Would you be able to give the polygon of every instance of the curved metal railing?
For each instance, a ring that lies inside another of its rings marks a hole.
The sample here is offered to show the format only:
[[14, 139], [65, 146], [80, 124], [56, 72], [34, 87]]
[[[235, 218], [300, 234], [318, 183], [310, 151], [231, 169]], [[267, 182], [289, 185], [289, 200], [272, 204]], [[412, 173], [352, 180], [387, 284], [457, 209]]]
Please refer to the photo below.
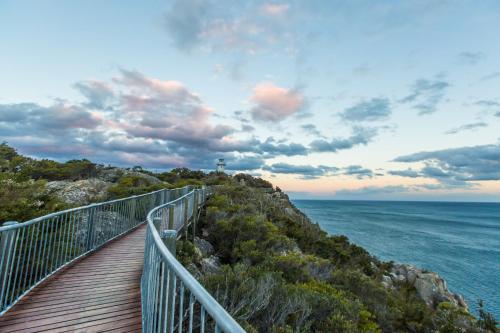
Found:
[[169, 190], [165, 189], [141, 195], [70, 209], [36, 218], [23, 223], [13, 222], [6, 222], [0, 229], [0, 317], [27, 293], [49, 277], [72, 262], [138, 226], [143, 223], [148, 212], [156, 206], [161, 205], [187, 193], [192, 189], [191, 185], [180, 189]]
[[191, 225], [193, 236], [195, 232], [197, 216], [200, 207], [204, 204], [208, 189], [203, 188], [193, 190], [179, 198], [168, 203], [159, 206], [150, 211], [147, 217], [147, 229], [145, 251], [144, 269], [141, 282], [142, 324], [142, 332], [180, 332], [196, 330], [202, 332], [221, 332], [241, 333], [245, 332], [240, 326], [225, 310], [175, 258], [175, 245], [179, 233], [188, 237], [188, 230]]

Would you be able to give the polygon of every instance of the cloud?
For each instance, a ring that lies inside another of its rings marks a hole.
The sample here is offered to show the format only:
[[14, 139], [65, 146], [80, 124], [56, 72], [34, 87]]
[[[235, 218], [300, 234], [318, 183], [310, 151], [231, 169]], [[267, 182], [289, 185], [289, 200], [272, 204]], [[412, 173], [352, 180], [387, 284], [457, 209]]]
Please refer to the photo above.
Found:
[[[59, 100], [49, 105], [26, 103], [0, 104], [0, 136], [22, 152], [37, 157], [65, 160], [85, 157], [100, 163], [109, 163], [119, 165], [141, 164], [145, 167], [167, 169], [172, 167], [187, 166], [192, 168], [213, 169], [217, 158], [225, 158], [228, 163], [228, 169], [256, 170], [265, 164], [266, 159], [284, 156], [306, 156], [312, 152], [337, 151], [368, 143], [378, 132], [372, 128], [354, 127], [352, 135], [346, 138], [335, 138], [329, 142], [317, 140], [307, 145], [290, 141], [286, 139], [277, 140], [272, 137], [263, 140], [249, 133], [255, 128], [243, 120], [241, 111], [235, 113], [243, 127], [239, 130], [224, 123], [224, 117], [214, 117], [214, 110], [206, 105], [201, 97], [179, 81], [159, 79], [147, 76], [141, 72], [121, 69], [116, 76], [107, 81], [79, 81], [72, 87], [81, 94], [81, 99], [72, 102]], [[281, 117], [287, 117], [304, 105], [303, 97], [295, 91], [274, 86], [255, 93], [256, 107], [276, 108]], [[370, 177], [369, 170], [351, 167], [342, 171], [357, 177]], [[315, 167], [332, 174], [334, 169], [321, 166]], [[302, 127], [307, 130], [315, 130], [314, 125]], [[315, 177], [315, 173], [306, 177]]]
[[473, 105], [480, 106], [488, 108], [493, 108], [500, 107], [500, 102], [499, 102], [495, 100], [491, 100], [483, 99], [484, 100], [479, 100], [473, 103]]
[[461, 52], [458, 56], [460, 61], [465, 64], [470, 65], [474, 65], [481, 61], [485, 57], [484, 53], [480, 52]]
[[390, 116], [391, 112], [389, 100], [386, 98], [374, 98], [367, 101], [363, 101], [353, 106], [346, 109], [341, 115], [344, 120], [353, 122], [360, 121], [374, 121], [386, 119]]
[[264, 159], [260, 157], [256, 156], [242, 156], [238, 157], [232, 157], [226, 158], [227, 170], [241, 171], [248, 170], [254, 170], [262, 168], [265, 163]]
[[79, 91], [79, 92], [88, 100], [81, 105], [90, 109], [105, 109], [109, 108], [109, 104], [112, 100], [114, 96], [114, 92], [109, 84], [105, 82], [94, 80], [89, 80], [87, 81], [80, 81], [72, 86]]
[[277, 163], [265, 166], [261, 169], [274, 173], [283, 174], [291, 174], [300, 175], [304, 179], [315, 179], [319, 177], [330, 175], [335, 172], [339, 170], [339, 169], [335, 167], [325, 166], [317, 166], [317, 167], [309, 165], [293, 165], [286, 163]]
[[23, 129], [30, 133], [35, 132], [39, 133], [41, 132], [45, 133], [58, 132], [72, 130], [88, 130], [96, 128], [102, 121], [102, 119], [89, 111], [81, 107], [64, 103], [57, 103], [50, 106], [46, 107], [33, 103], [16, 103], [12, 104], [4, 104], [0, 105], [0, 123], [8, 124], [12, 130], [19, 129]]
[[492, 73], [484, 76], [479, 80], [481, 81], [485, 81], [489, 80], [496, 79], [500, 78], [500, 72], [494, 72]]
[[242, 126], [241, 130], [244, 132], [251, 132], [255, 131], [255, 127], [252, 126], [247, 124], [242, 124]]
[[[254, 131], [254, 127], [242, 120], [240, 111], [235, 113], [242, 124], [241, 131], [221, 122], [224, 118], [216, 118], [212, 109], [203, 102], [202, 98], [179, 81], [165, 80], [149, 77], [137, 71], [122, 70], [109, 81], [81, 81], [72, 86], [80, 93], [83, 101], [70, 102], [65, 101], [46, 106], [33, 103], [0, 104], [0, 136], [24, 152], [39, 157], [46, 157], [64, 160], [85, 157], [101, 162], [122, 165], [139, 164], [149, 167], [166, 169], [172, 167], [183, 166], [212, 169], [217, 158], [225, 158], [232, 170], [255, 170], [264, 165], [265, 159], [283, 156], [304, 156], [310, 153], [310, 148], [302, 144], [271, 138], [262, 140], [254, 136], [248, 138], [234, 137]], [[257, 101], [268, 108], [294, 105], [296, 97], [293, 91], [276, 89], [268, 94], [258, 94]]]
[[266, 15], [274, 17], [283, 17], [288, 11], [290, 7], [288, 4], [267, 3], [261, 6], [261, 10], [264, 15]]
[[398, 157], [393, 161], [406, 163], [415, 162], [423, 162], [427, 165], [420, 171], [423, 176], [434, 178], [441, 182], [449, 184], [464, 185], [468, 182], [473, 181], [477, 181], [500, 180], [500, 144], [493, 144], [489, 145], [485, 145], [447, 149], [435, 151], [426, 151]]
[[372, 170], [363, 167], [359, 165], [351, 165], [346, 167], [340, 168], [332, 166], [318, 165], [320, 166], [302, 165], [294, 165], [286, 163], [277, 163], [270, 165], [266, 165], [262, 169], [276, 174], [290, 174], [299, 175], [303, 179], [315, 179], [321, 177], [327, 177], [343, 175], [356, 177], [358, 179], [371, 178], [375, 175]]
[[305, 98], [297, 91], [284, 88], [275, 85], [271, 83], [262, 83], [255, 86], [251, 100], [255, 105], [250, 111], [254, 120], [265, 121], [278, 122], [299, 112], [305, 105]]
[[394, 170], [388, 171], [388, 174], [397, 176], [413, 178], [421, 177], [421, 174], [418, 172], [414, 170], [410, 169], [405, 169], [407, 170]]
[[257, 145], [257, 149], [253, 151], [268, 154], [275, 156], [280, 155], [290, 156], [301, 155], [307, 155], [308, 149], [304, 145], [295, 143], [291, 143], [287, 144], [283, 143], [275, 143], [272, 137]]
[[335, 196], [353, 197], [362, 196], [373, 196], [377, 197], [382, 194], [403, 193], [408, 192], [412, 189], [406, 186], [400, 185], [392, 185], [388, 186], [371, 186], [363, 187], [356, 189], [345, 189], [339, 190], [335, 192]]
[[209, 3], [203, 0], [178, 0], [173, 3], [171, 8], [165, 16], [165, 21], [167, 30], [175, 46], [182, 50], [189, 51], [200, 43], [202, 30], [207, 23], [207, 15], [209, 12]]
[[324, 137], [317, 128], [316, 125], [312, 124], [303, 124], [305, 125], [301, 125], [301, 127], [304, 131], [306, 134], [318, 137]]
[[354, 176], [359, 179], [370, 178], [372, 178], [374, 175], [373, 171], [369, 169], [363, 167], [359, 165], [352, 165], [345, 168], [342, 174], [352, 176]]
[[342, 150], [349, 149], [359, 145], [366, 145], [373, 140], [373, 139], [377, 134], [377, 129], [373, 128], [358, 127], [354, 127], [353, 132], [351, 136], [347, 138], [335, 138], [329, 142], [325, 140], [315, 140], [311, 142], [310, 147], [312, 152], [336, 152]]
[[355, 67], [352, 71], [354, 75], [359, 76], [367, 76], [372, 70], [371, 68], [366, 65], [362, 65]]
[[213, 52], [223, 51], [225, 53], [231, 52], [237, 55], [246, 54], [250, 55], [264, 51], [276, 45], [284, 46], [291, 42], [287, 28], [290, 23], [283, 18], [288, 17], [289, 4], [270, 4], [249, 3], [242, 6], [236, 6], [230, 1], [176, 0], [170, 7], [165, 16], [166, 30], [174, 45], [182, 51], [191, 51], [196, 49]]
[[441, 102], [444, 97], [446, 90], [451, 86], [448, 82], [438, 79], [431, 80], [427, 79], [418, 79], [412, 86], [412, 92], [399, 102], [412, 104], [412, 107], [417, 110], [419, 115], [434, 113], [437, 109], [437, 105]]
[[463, 131], [474, 130], [478, 128], [488, 127], [488, 124], [484, 122], [475, 122], [477, 123], [466, 124], [452, 129], [445, 132], [445, 134], [455, 134]]

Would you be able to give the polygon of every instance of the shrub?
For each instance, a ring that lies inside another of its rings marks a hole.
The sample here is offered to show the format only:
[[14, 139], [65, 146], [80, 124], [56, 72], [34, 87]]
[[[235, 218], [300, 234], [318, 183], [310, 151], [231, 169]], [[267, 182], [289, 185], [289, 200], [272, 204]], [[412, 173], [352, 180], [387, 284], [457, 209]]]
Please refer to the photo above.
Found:
[[0, 173], [0, 222], [4, 222], [10, 220], [21, 222], [62, 209], [69, 207], [56, 197], [48, 193], [45, 189], [45, 181], [40, 180], [36, 181], [32, 180], [23, 181], [19, 182], [12, 179], [8, 173]]

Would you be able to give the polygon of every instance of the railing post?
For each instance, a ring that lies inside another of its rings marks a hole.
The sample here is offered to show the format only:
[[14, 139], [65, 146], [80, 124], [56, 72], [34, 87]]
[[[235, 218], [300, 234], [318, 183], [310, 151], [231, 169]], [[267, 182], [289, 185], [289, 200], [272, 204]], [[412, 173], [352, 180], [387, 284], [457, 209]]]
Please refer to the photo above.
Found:
[[135, 219], [136, 221], [136, 196], [134, 195], [131, 200], [131, 206], [132, 204], [131, 212], [132, 222], [132, 226], [134, 226], [136, 222]]
[[[175, 276], [173, 271], [169, 270], [168, 266], [164, 262], [163, 280], [163, 284], [164, 288], [161, 296], [162, 298], [161, 303], [166, 305], [165, 310], [164, 308], [163, 313], [165, 320], [160, 321], [162, 326], [160, 332], [166, 332], [172, 326], [174, 318], [170, 315], [174, 312], [171, 311], [173, 305], [175, 294], [175, 286], [174, 282]], [[166, 247], [171, 253], [175, 258], [176, 254], [176, 248], [177, 232], [174, 230], [166, 230], [161, 233], [162, 240]]]
[[87, 221], [87, 232], [86, 247], [86, 251], [90, 251], [91, 250], [93, 246], [94, 236], [93, 237], [94, 231], [94, 227], [95, 209], [95, 205], [91, 205], [89, 208], [88, 212]]
[[156, 229], [161, 231], [162, 221], [163, 220], [162, 217], [156, 217], [154, 218], [153, 219], [153, 223], [156, 228]]
[[[17, 241], [17, 237], [18, 229], [12, 229], [14, 230], [5, 231], [1, 234], [0, 247], [0, 252], [1, 256], [0, 261], [0, 287], [1, 285], [0, 294], [0, 313], [4, 307], [3, 305], [4, 299], [7, 300], [7, 292], [8, 294], [7, 286], [10, 277], [9, 276], [11, 268], [11, 263], [14, 259], [14, 247]], [[18, 222], [12, 221], [8, 221], [3, 224], [3, 226], [8, 226], [18, 224]]]
[[175, 256], [176, 252], [176, 248], [177, 232], [176, 230], [165, 230], [161, 232], [161, 237], [163, 241], [163, 242], [169, 251]]
[[168, 225], [168, 229], [173, 230], [175, 229], [175, 214], [174, 216], [175, 210], [175, 204], [171, 204], [167, 207], [169, 207], [169, 212]]
[[184, 197], [183, 204], [184, 202], [183, 218], [184, 228], [185, 238], [187, 241], [188, 237], [188, 200], [190, 200], [186, 197]]
[[198, 190], [196, 189], [194, 190], [193, 207], [193, 242], [194, 242], [196, 235], [196, 228], [198, 209]]

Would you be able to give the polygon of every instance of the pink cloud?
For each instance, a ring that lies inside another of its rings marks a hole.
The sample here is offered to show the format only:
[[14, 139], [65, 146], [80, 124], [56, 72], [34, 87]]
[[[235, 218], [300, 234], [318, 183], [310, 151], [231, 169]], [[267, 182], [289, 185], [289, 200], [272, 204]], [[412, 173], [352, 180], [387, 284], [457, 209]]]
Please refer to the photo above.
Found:
[[276, 122], [280, 121], [296, 113], [304, 107], [305, 103], [304, 97], [297, 91], [284, 88], [275, 85], [271, 83], [262, 83], [255, 86], [253, 95], [250, 100], [256, 104], [251, 110], [252, 117], [257, 120], [266, 120]]
[[264, 14], [269, 16], [280, 17], [287, 13], [289, 9], [289, 5], [287, 4], [281, 4], [267, 3], [269, 4], [264, 4], [261, 8], [261, 9]]
[[171, 103], [201, 103], [199, 96], [188, 90], [181, 82], [173, 80], [161, 80], [148, 77], [141, 73], [136, 71], [121, 70], [121, 76], [113, 78], [114, 82], [130, 89], [131, 90], [128, 96], [135, 99], [131, 102], [131, 106], [134, 107], [134, 103], [139, 103], [140, 106], [151, 101], [165, 101]]

